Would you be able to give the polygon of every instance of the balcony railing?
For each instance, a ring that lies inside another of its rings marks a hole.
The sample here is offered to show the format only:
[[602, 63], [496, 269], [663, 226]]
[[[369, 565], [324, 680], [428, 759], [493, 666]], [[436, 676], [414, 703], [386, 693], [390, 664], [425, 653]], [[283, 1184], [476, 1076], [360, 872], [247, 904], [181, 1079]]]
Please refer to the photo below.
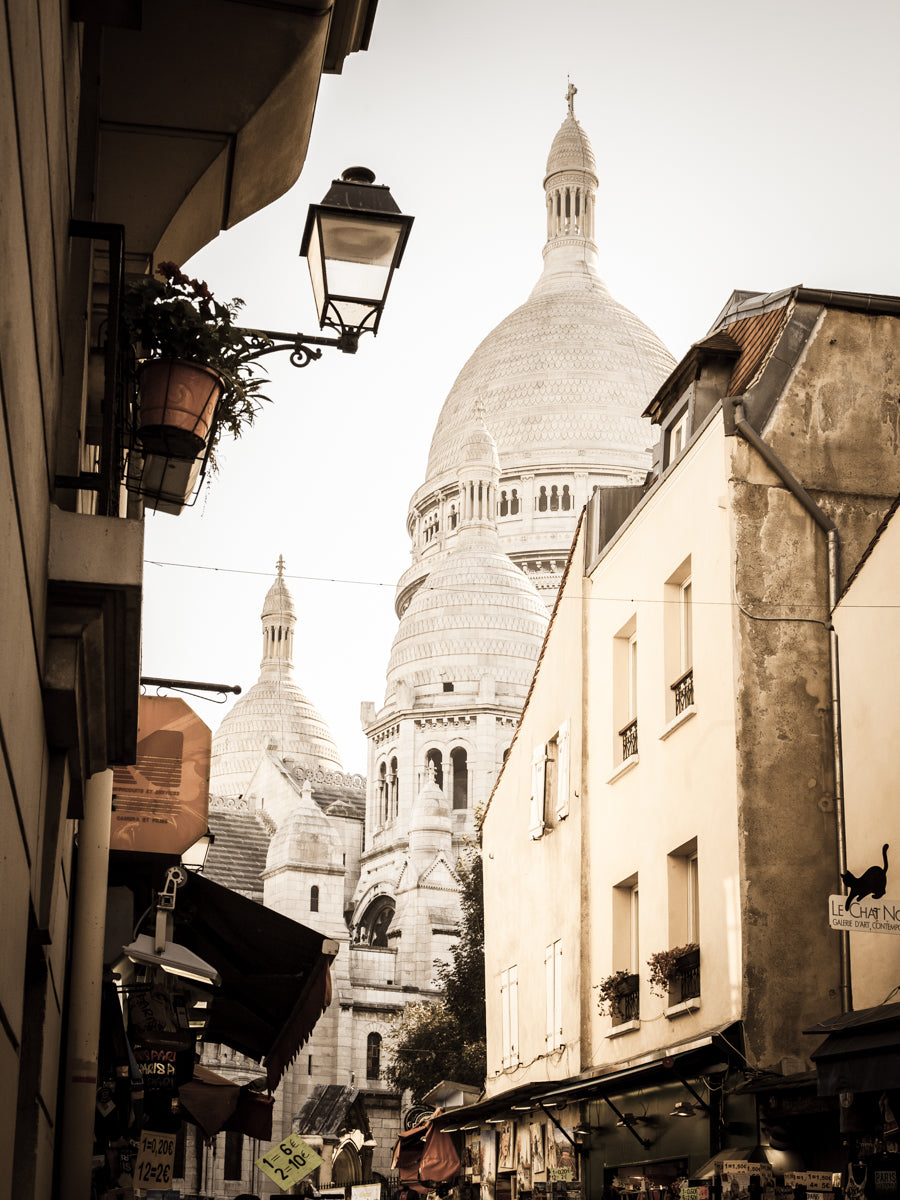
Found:
[[689, 668], [680, 678], [670, 685], [675, 697], [675, 715], [678, 715], [694, 704], [694, 692], [693, 669]]
[[675, 972], [670, 981], [668, 1002], [670, 1006], [700, 997], [700, 949], [696, 948], [685, 953], [678, 961]]
[[635, 718], [619, 731], [619, 735], [622, 740], [622, 762], [638, 754], [637, 728], [638, 728], [637, 718]]
[[612, 1014], [612, 1022], [614, 1026], [639, 1019], [639, 1010], [640, 978], [636, 973], [627, 977], [619, 986], [617, 993], [615, 1007]]

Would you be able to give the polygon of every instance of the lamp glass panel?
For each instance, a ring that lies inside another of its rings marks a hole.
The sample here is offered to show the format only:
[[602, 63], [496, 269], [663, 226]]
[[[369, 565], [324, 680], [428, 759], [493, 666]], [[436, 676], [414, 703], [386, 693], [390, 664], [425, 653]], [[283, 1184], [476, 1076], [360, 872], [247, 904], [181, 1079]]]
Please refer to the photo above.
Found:
[[389, 284], [397, 248], [403, 227], [399, 223], [389, 222], [368, 223], [358, 218], [335, 217], [323, 214], [320, 219], [327, 286], [329, 295], [351, 297], [377, 304], [383, 300]]
[[318, 225], [314, 225], [310, 239], [307, 254], [307, 259], [318, 318], [322, 324], [326, 301], [325, 295], [326, 291], [324, 268], [321, 253]]

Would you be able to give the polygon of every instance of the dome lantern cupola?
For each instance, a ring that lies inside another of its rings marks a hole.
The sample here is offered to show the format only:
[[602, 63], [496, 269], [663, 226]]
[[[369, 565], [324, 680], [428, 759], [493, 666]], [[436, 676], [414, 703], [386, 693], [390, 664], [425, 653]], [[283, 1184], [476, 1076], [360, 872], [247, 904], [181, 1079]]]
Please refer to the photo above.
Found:
[[574, 99], [577, 89], [570, 82], [567, 91], [568, 113], [551, 146], [544, 181], [548, 217], [547, 236], [548, 244], [559, 238], [578, 238], [593, 242], [596, 194], [599, 181], [596, 172], [596, 162], [590, 141], [574, 114]]
[[293, 667], [293, 642], [296, 617], [293, 601], [283, 577], [285, 562], [280, 554], [276, 565], [277, 575], [266, 596], [261, 614], [263, 638], [263, 653], [261, 663], [261, 679], [289, 676]]
[[500, 467], [496, 444], [485, 424], [483, 402], [479, 399], [474, 404], [474, 421], [461, 449], [458, 476], [460, 495], [460, 509], [459, 532], [468, 540], [473, 533], [487, 532], [492, 535], [492, 541], [496, 541], [496, 509]]

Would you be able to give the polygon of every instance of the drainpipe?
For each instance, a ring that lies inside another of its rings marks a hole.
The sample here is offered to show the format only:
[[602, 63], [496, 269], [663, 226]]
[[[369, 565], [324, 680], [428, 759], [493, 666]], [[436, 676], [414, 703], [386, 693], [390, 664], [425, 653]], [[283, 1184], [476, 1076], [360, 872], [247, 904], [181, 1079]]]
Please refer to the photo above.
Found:
[[84, 817], [79, 823], [75, 890], [71, 918], [71, 959], [69, 981], [66, 1064], [63, 1085], [63, 1102], [58, 1160], [61, 1165], [59, 1180], [60, 1200], [90, 1200], [96, 1095], [108, 874], [113, 772], [109, 769], [92, 775], [85, 785]]
[[[836, 825], [838, 872], [839, 880], [847, 869], [845, 813], [842, 750], [838, 638], [832, 619], [838, 598], [839, 562], [839, 537], [836, 525], [819, 507], [809, 494], [747, 420], [741, 396], [733, 399], [735, 427], [740, 436], [753, 446], [771, 469], [798, 500], [820, 528], [825, 532], [827, 541], [828, 597], [829, 618], [826, 627], [828, 633], [832, 724], [832, 754], [834, 778], [834, 802]], [[841, 1013], [852, 1011], [849, 931], [840, 929], [839, 937]]]

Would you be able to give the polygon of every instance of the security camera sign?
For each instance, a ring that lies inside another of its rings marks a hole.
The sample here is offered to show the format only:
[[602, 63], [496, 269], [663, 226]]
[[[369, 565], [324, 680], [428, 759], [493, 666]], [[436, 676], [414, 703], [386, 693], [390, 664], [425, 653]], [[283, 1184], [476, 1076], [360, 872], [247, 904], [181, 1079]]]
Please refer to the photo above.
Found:
[[285, 1192], [316, 1169], [324, 1160], [296, 1134], [294, 1132], [256, 1161], [256, 1165], [275, 1183]]

